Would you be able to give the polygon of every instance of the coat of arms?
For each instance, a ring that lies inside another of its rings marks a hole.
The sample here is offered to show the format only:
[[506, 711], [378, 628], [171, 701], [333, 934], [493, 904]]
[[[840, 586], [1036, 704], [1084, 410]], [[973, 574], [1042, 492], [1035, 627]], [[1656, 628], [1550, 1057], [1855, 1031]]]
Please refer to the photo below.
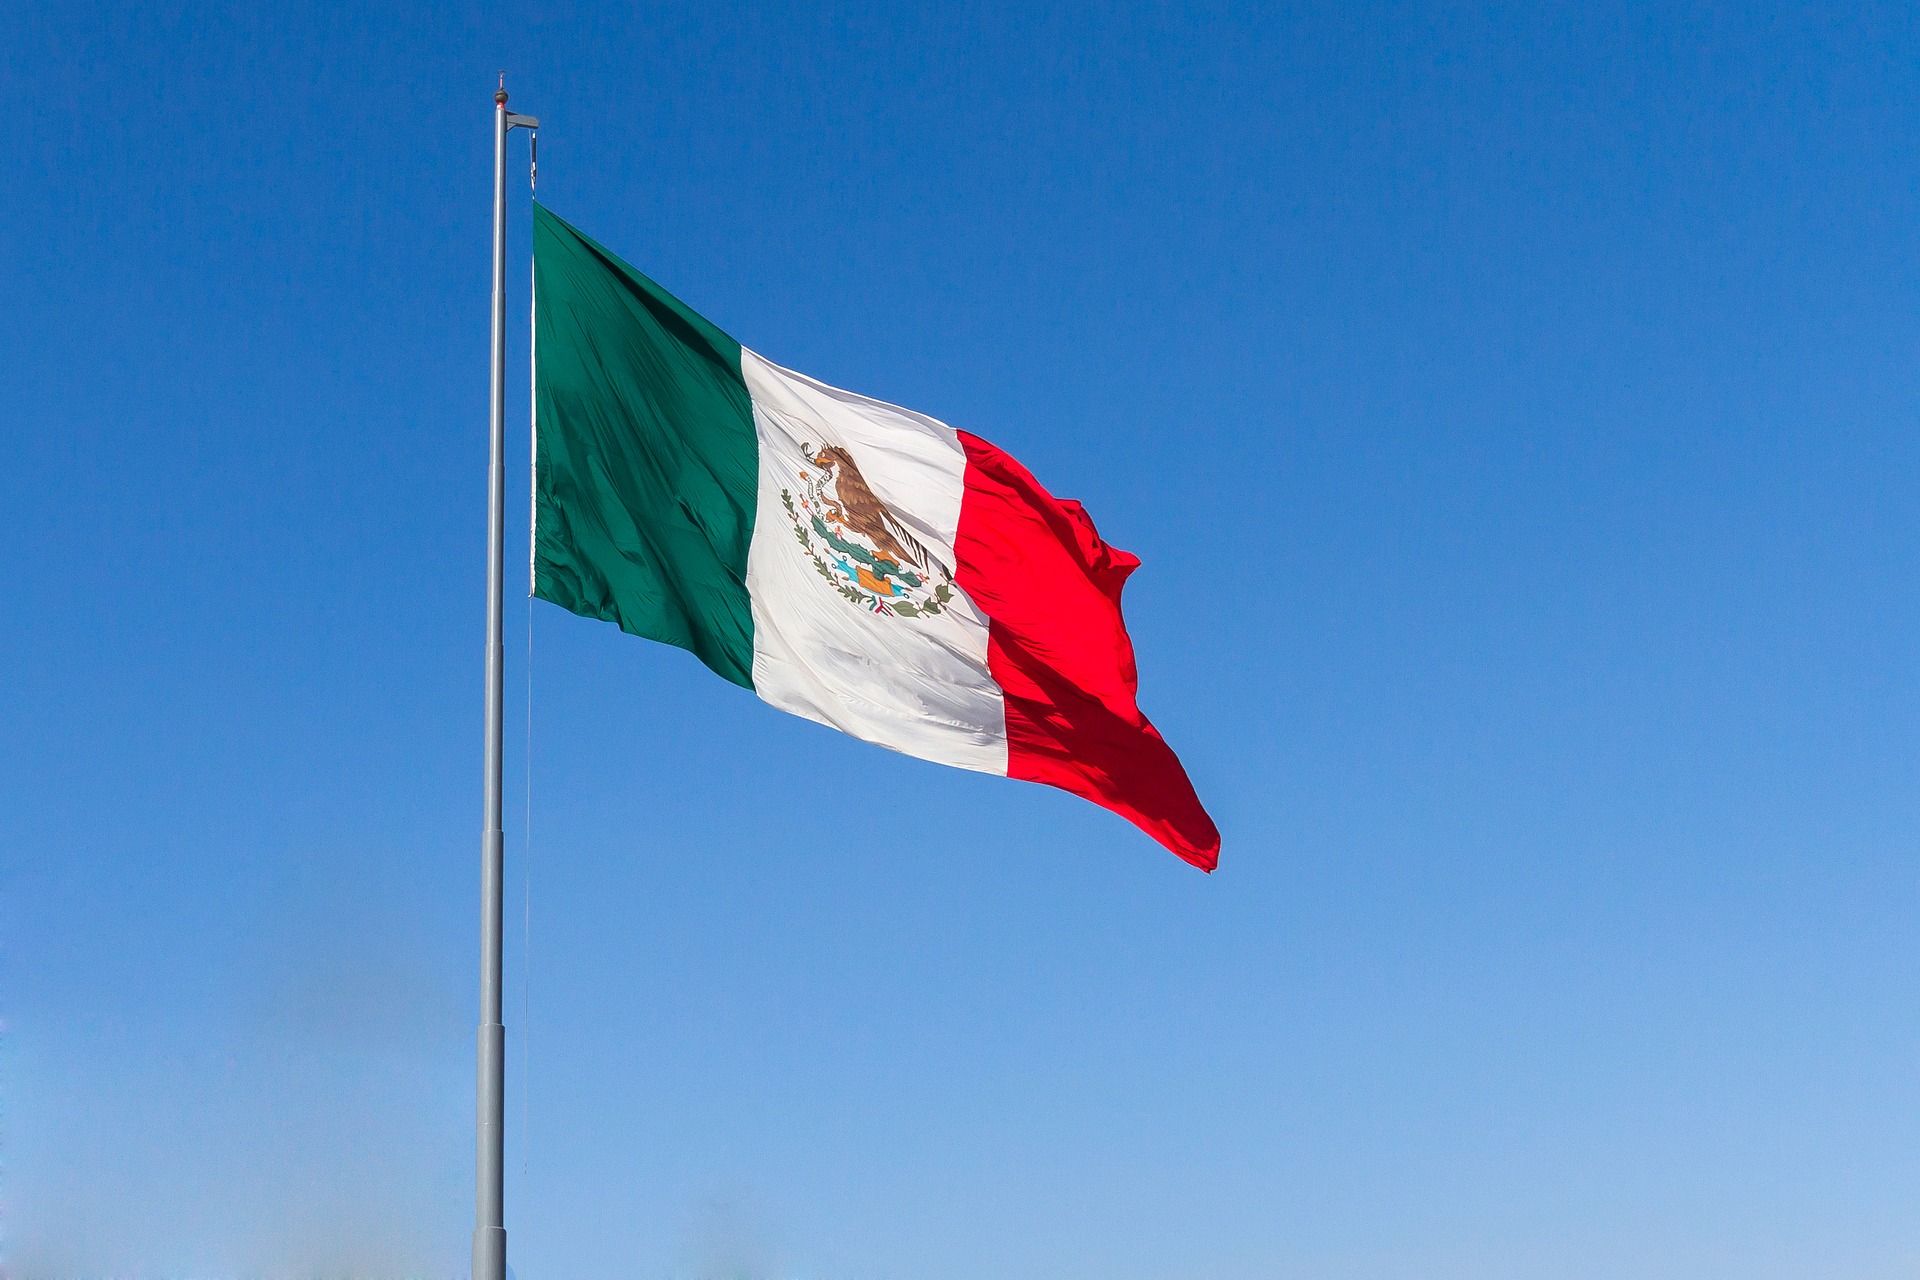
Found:
[[817, 571], [843, 598], [873, 614], [909, 618], [942, 613], [956, 593], [949, 570], [937, 561], [869, 487], [849, 452], [838, 446], [823, 446], [816, 452], [809, 443], [800, 447], [808, 466], [802, 469], [798, 492], [782, 489], [780, 500], [794, 523], [795, 536]]

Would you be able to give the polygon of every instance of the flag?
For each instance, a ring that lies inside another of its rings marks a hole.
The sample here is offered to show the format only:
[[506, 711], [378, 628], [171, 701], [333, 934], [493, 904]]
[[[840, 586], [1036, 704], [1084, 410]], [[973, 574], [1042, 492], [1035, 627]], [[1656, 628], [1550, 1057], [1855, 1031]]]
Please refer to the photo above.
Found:
[[1121, 814], [1186, 861], [1213, 870], [1220, 839], [1176, 756], [1136, 705], [1135, 659], [1119, 606], [1123, 584], [1140, 561], [1103, 541], [1081, 504], [1052, 497], [1019, 462], [986, 441], [924, 415], [828, 386], [748, 350], [596, 242], [538, 204], [535, 225], [533, 594], [571, 611], [692, 652], [712, 670], [779, 708], [924, 760], [1061, 787]]

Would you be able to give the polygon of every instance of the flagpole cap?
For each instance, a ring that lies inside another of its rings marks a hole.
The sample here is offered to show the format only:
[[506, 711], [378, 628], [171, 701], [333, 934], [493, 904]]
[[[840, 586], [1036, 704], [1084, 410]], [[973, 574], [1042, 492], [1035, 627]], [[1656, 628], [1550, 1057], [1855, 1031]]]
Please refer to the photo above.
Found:
[[494, 97], [495, 102], [497, 106], [504, 105], [508, 100], [508, 95], [504, 88], [504, 71], [499, 73], [499, 87]]

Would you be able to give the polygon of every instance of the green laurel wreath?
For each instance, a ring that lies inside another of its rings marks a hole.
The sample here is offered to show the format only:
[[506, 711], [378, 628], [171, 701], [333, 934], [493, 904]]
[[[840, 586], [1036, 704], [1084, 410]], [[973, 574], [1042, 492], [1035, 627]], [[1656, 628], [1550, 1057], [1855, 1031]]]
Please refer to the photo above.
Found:
[[917, 605], [905, 600], [884, 600], [864, 594], [833, 572], [815, 547], [810, 533], [800, 519], [790, 491], [784, 488], [780, 495], [782, 503], [790, 518], [796, 539], [809, 558], [818, 574], [840, 595], [851, 603], [863, 608], [877, 600], [889, 611], [904, 617], [934, 616], [944, 612], [953, 599], [953, 589], [948, 582], [938, 583], [933, 592], [933, 598]]

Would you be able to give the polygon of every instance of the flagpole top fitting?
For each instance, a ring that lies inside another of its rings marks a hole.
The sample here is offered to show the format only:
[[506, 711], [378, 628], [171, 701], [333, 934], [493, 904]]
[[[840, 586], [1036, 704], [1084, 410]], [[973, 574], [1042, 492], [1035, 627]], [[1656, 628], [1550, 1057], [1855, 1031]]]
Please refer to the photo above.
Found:
[[497, 106], [504, 105], [508, 100], [508, 95], [504, 88], [504, 71], [499, 72], [499, 85], [494, 98]]

